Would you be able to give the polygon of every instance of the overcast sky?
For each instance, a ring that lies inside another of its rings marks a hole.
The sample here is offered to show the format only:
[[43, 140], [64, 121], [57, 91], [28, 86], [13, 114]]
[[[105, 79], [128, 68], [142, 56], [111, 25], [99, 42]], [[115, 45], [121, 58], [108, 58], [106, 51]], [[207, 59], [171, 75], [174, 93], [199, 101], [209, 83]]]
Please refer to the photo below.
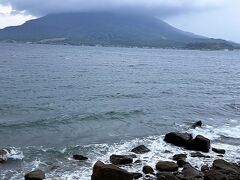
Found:
[[128, 12], [147, 13], [159, 17], [174, 26], [183, 30], [210, 37], [217, 38], [221, 38], [238, 42], [240, 43], [240, 0], [0, 0], [0, 28], [3, 28], [7, 26], [18, 25], [24, 23], [25, 21], [51, 13], [85, 11], [108, 11], [128, 13]]

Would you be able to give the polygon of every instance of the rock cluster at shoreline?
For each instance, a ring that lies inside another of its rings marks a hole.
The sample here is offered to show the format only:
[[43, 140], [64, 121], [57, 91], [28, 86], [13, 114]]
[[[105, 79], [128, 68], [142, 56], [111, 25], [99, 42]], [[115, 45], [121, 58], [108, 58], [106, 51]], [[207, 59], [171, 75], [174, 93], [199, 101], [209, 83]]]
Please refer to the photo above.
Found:
[[[156, 162], [154, 167], [146, 164], [142, 166], [142, 170], [137, 172], [130, 172], [124, 169], [125, 166], [130, 166], [143, 163], [138, 159], [136, 160], [138, 154], [144, 154], [149, 152], [152, 150], [144, 145], [138, 146], [129, 151], [130, 155], [120, 154], [112, 154], [109, 158], [110, 164], [98, 161], [93, 165], [92, 171], [91, 180], [131, 180], [135, 179], [152, 180], [240, 180], [240, 164], [228, 162], [222, 159], [215, 159], [210, 167], [206, 163], [199, 170], [187, 161], [188, 157], [195, 158], [197, 162], [200, 158], [211, 158], [207, 153], [211, 150], [215, 153], [217, 153], [219, 157], [223, 157], [226, 152], [224, 149], [218, 149], [211, 146], [210, 140], [203, 136], [197, 135], [194, 139], [191, 133], [170, 132], [165, 135], [164, 140], [167, 143], [183, 148], [183, 150], [191, 150], [190, 153], [183, 152], [178, 154], [173, 155], [172, 159], [167, 161], [159, 160]], [[26, 173], [24, 177], [27, 180], [41, 180], [46, 179], [45, 172], [39, 169], [34, 170], [34, 171]], [[0, 151], [0, 163], [3, 163], [7, 161], [7, 155], [11, 152], [11, 148], [2, 148]], [[77, 161], [87, 161], [88, 157], [83, 156], [79, 154], [74, 154], [71, 158]], [[191, 126], [192, 128], [201, 127], [202, 123], [200, 121], [195, 123]], [[165, 154], [171, 151], [165, 150]]]

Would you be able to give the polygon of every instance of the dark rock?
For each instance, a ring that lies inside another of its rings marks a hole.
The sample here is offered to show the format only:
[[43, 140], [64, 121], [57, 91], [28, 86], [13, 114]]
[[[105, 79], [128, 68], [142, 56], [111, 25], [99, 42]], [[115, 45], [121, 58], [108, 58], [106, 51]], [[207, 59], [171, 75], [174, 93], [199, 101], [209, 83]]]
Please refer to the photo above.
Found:
[[174, 155], [172, 159], [175, 161], [182, 160], [186, 160], [187, 156], [186, 154], [178, 154]]
[[165, 150], [164, 153], [171, 153], [171, 151], [169, 150]]
[[88, 158], [81, 155], [75, 154], [74, 156], [73, 154], [73, 159], [81, 161], [87, 160]]
[[212, 148], [212, 151], [219, 154], [225, 154], [226, 151], [223, 149]]
[[205, 152], [209, 152], [210, 146], [210, 140], [207, 138], [203, 136], [199, 135], [197, 136], [196, 137], [196, 138], [190, 141], [187, 146], [187, 149], [192, 150]]
[[110, 158], [110, 162], [115, 165], [123, 165], [133, 163], [133, 158], [131, 156], [127, 155], [111, 155]]
[[240, 173], [240, 168], [236, 165], [232, 163], [226, 162], [227, 161], [220, 159], [216, 159], [218, 160], [214, 160], [213, 164], [213, 168], [216, 169], [220, 169], [232, 171]]
[[227, 180], [227, 179], [226, 175], [225, 175], [218, 171], [213, 170], [209, 170], [204, 176], [204, 180]]
[[133, 152], [137, 154], [143, 154], [149, 152], [150, 152], [150, 148], [149, 150], [146, 146], [143, 145], [139, 145], [141, 146], [136, 147], [130, 151]]
[[138, 179], [142, 177], [143, 175], [140, 173], [133, 173], [133, 177], [134, 179]]
[[187, 146], [187, 144], [188, 144], [191, 139], [192, 141], [192, 135], [188, 133], [180, 133], [176, 132], [172, 132], [167, 134], [166, 133], [164, 140], [165, 141], [174, 145], [182, 147]]
[[156, 165], [156, 169], [160, 171], [162, 171], [173, 172], [178, 170], [178, 165], [176, 163], [168, 161], [159, 161]]
[[144, 166], [142, 171], [146, 174], [153, 174], [154, 172], [153, 168], [150, 166]]
[[224, 155], [220, 154], [216, 155], [219, 157], [224, 157]]
[[163, 173], [158, 173], [157, 176], [157, 180], [178, 180], [178, 178], [174, 175], [172, 173], [162, 172]]
[[188, 163], [184, 160], [182, 159], [181, 159], [177, 161], [177, 165], [180, 167], [182, 167], [186, 164]]
[[36, 170], [28, 173], [24, 176], [25, 178], [25, 180], [41, 180], [45, 179], [45, 173], [41, 170]]
[[[240, 180], [240, 167], [235, 164], [227, 162], [221, 159], [218, 159], [213, 162], [213, 166], [211, 170], [211, 172], [216, 174], [219, 175], [220, 178], [222, 178], [226, 177], [227, 180]], [[205, 177], [207, 178], [211, 177], [209, 176]]]
[[7, 154], [10, 153], [11, 149], [9, 148], [4, 148], [0, 149], [0, 163], [2, 163], [6, 161], [7, 161]]
[[210, 156], [202, 154], [203, 153], [197, 152], [192, 152], [194, 153], [190, 153], [191, 157], [197, 157], [206, 158], [210, 158]]
[[204, 165], [201, 167], [201, 171], [204, 172], [208, 171], [209, 169], [210, 168], [206, 165]]
[[125, 170], [122, 169], [112, 164], [104, 164], [103, 162], [99, 161], [97, 161], [94, 166], [93, 169], [93, 173], [91, 177], [91, 180], [132, 180], [133, 178], [133, 173], [130, 173]]
[[192, 128], [201, 127], [202, 125], [202, 121], [199, 121], [195, 122], [192, 126]]
[[199, 177], [203, 176], [202, 175], [202, 173], [200, 172], [189, 164], [190, 163], [188, 163], [184, 165], [183, 168], [182, 173], [184, 177], [184, 178], [189, 179], [193, 179]]
[[137, 164], [142, 163], [142, 161], [138, 159], [139, 160], [137, 160], [133, 163], [135, 163]]

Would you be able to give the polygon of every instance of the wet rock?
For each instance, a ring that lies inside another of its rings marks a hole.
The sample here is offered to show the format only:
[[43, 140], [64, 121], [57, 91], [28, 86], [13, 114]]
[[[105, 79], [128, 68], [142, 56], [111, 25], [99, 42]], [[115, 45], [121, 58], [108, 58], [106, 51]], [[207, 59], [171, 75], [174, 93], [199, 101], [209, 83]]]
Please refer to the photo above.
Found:
[[11, 149], [9, 148], [4, 148], [0, 149], [0, 163], [2, 163], [6, 161], [7, 161], [7, 154], [10, 153]]
[[88, 159], [87, 157], [77, 154], [75, 154], [74, 156], [73, 154], [73, 159], [80, 161], [84, 161]]
[[219, 169], [232, 171], [235, 172], [240, 173], [240, 168], [236, 165], [232, 163], [226, 162], [225, 160], [221, 159], [216, 159], [218, 160], [214, 160], [213, 164], [213, 168], [215, 169]]
[[171, 173], [164, 172], [162, 173], [158, 173], [157, 176], [157, 180], [178, 180], [178, 178], [174, 175]]
[[212, 148], [212, 151], [219, 154], [225, 154], [226, 151], [223, 149]]
[[156, 169], [160, 171], [173, 172], [178, 170], [178, 165], [176, 163], [168, 161], [159, 161], [156, 165]]
[[194, 123], [191, 127], [195, 129], [197, 127], [202, 127], [202, 121], [198, 121]]
[[201, 171], [204, 172], [208, 171], [209, 169], [210, 168], [206, 165], [204, 165], [201, 167]]
[[150, 166], [146, 166], [148, 165], [144, 166], [142, 171], [146, 174], [153, 174], [154, 172], [153, 168]]
[[44, 172], [41, 170], [36, 170], [28, 173], [24, 176], [25, 178], [25, 180], [41, 180], [45, 179], [45, 172]]
[[156, 177], [152, 175], [148, 174], [144, 176], [146, 177], [143, 178], [143, 180], [156, 180]]
[[228, 180], [240, 180], [240, 167], [235, 164], [227, 162], [221, 159], [218, 159], [214, 161], [211, 170], [206, 173], [206, 178], [204, 179], [208, 180], [208, 179], [212, 180], [210, 175], [207, 176], [207, 175], [210, 171], [213, 175], [214, 173], [216, 178], [217, 177], [224, 179], [224, 178]]
[[188, 133], [181, 133], [175, 132], [171, 132], [167, 134], [166, 133], [164, 140], [165, 141], [174, 145], [178, 146], [183, 147], [187, 146], [190, 140], [192, 140], [192, 135]]
[[141, 145], [137, 147], [136, 147], [130, 151], [133, 152], [137, 154], [143, 154], [149, 152], [150, 152], [150, 148], [149, 150], [145, 145]]
[[210, 140], [207, 138], [203, 136], [199, 135], [195, 137], [196, 138], [192, 140], [188, 143], [187, 148], [187, 149], [192, 150], [205, 152], [209, 152], [210, 146]]
[[227, 180], [227, 179], [226, 175], [225, 175], [218, 171], [213, 170], [209, 170], [204, 176], [204, 180]]
[[137, 159], [134, 163], [138, 164], [142, 163], [142, 161], [138, 159], [138, 161]]
[[164, 153], [171, 153], [171, 151], [169, 150], [165, 150]]
[[193, 179], [199, 177], [203, 176], [202, 175], [202, 173], [193, 167], [188, 163], [186, 163], [183, 167], [183, 169], [181, 173], [182, 173], [185, 179]]
[[172, 159], [175, 161], [182, 160], [184, 160], [185, 161], [187, 157], [187, 155], [185, 154], [178, 154], [174, 155]]
[[191, 157], [197, 157], [206, 158], [210, 158], [210, 156], [202, 154], [203, 153], [197, 152], [192, 152], [194, 153], [190, 153]]
[[97, 161], [94, 166], [93, 169], [93, 174], [92, 172], [91, 180], [132, 180], [133, 178], [133, 173], [129, 173], [129, 172], [123, 169], [119, 168], [119, 167], [112, 164], [104, 164], [103, 162], [99, 161]]
[[143, 175], [140, 173], [133, 173], [133, 177], [134, 179], [138, 179], [142, 177]]
[[110, 158], [110, 162], [115, 165], [122, 165], [129, 164], [133, 163], [133, 158], [131, 156], [127, 155], [111, 155]]
[[177, 165], [180, 167], [182, 167], [186, 164], [188, 163], [184, 160], [182, 159], [181, 159], [177, 161]]

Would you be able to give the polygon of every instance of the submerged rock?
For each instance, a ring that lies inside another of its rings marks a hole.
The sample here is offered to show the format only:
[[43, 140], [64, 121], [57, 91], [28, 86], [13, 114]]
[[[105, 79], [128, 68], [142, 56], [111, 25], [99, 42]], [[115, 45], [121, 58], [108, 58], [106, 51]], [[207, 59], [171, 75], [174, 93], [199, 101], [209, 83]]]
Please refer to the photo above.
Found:
[[223, 149], [212, 148], [212, 151], [219, 154], [225, 154], [226, 151]]
[[129, 155], [114, 155], [114, 154], [110, 156], [110, 162], [115, 165], [123, 165], [133, 163], [133, 158]]
[[87, 160], [88, 158], [84, 156], [76, 154], [74, 156], [73, 154], [73, 159], [81, 161]]
[[153, 168], [150, 166], [146, 166], [148, 165], [144, 166], [142, 171], [144, 172], [142, 173], [149, 174], [153, 174], [154, 172]]
[[7, 154], [10, 153], [11, 149], [12, 148], [4, 148], [0, 149], [0, 163], [2, 163], [6, 161], [7, 161]]
[[118, 167], [118, 166], [111, 164], [104, 164], [103, 162], [99, 161], [97, 161], [94, 166], [93, 168], [93, 172], [91, 178], [91, 180], [133, 180], [133, 173], [130, 173], [127, 171]]
[[184, 147], [188, 145], [189, 141], [193, 140], [192, 139], [192, 135], [188, 133], [181, 133], [175, 132], [171, 132], [167, 134], [166, 133], [164, 140], [165, 141], [172, 144], [177, 146]]
[[142, 177], [143, 175], [140, 173], [133, 173], [133, 177], [134, 179], [138, 179]]
[[190, 153], [191, 157], [197, 157], [206, 158], [210, 158], [210, 156], [202, 154], [203, 153], [197, 152], [192, 152], [194, 153]]
[[209, 152], [210, 146], [210, 140], [207, 138], [201, 135], [196, 136], [193, 140], [192, 140], [188, 143], [187, 148], [187, 149], [192, 150], [205, 152]]
[[41, 170], [36, 170], [28, 173], [24, 176], [25, 178], [25, 180], [41, 180], [45, 179], [45, 173]]
[[143, 154], [149, 152], [150, 152], [150, 148], [149, 150], [145, 145], [142, 145], [138, 146], [131, 150], [131, 152], [133, 152], [137, 154]]
[[191, 127], [195, 129], [197, 127], [202, 127], [202, 121], [198, 121], [194, 123]]
[[168, 161], [159, 161], [156, 165], [156, 169], [160, 171], [173, 172], [178, 170], [178, 165], [176, 163]]

